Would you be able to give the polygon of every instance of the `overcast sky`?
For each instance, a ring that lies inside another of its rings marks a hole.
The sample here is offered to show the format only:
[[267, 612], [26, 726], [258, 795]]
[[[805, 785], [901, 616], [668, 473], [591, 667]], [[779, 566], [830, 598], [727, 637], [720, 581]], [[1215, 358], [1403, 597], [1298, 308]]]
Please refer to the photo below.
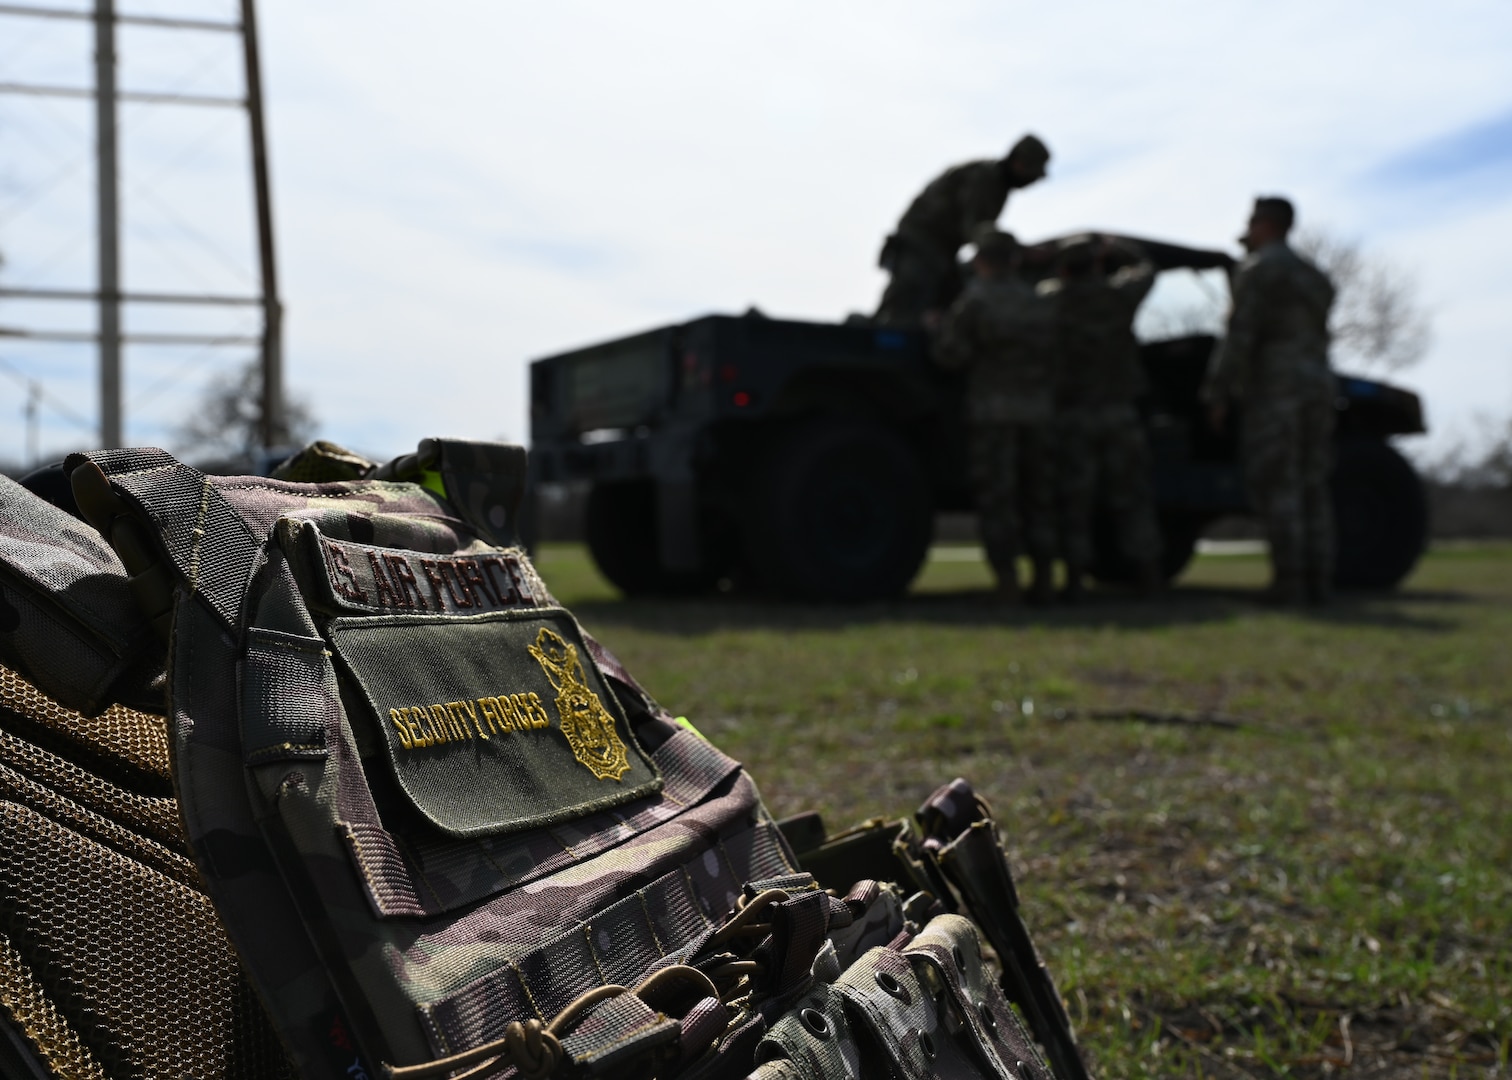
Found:
[[[1488, 2], [1333, 2], [1078, 4], [840, 2], [396, 3], [391, 0], [265, 0], [260, 11], [289, 381], [322, 418], [322, 434], [377, 455], [396, 455], [431, 433], [526, 440], [525, 362], [538, 356], [665, 322], [756, 305], [771, 315], [830, 320], [873, 307], [883, 282], [876, 249], [911, 197], [948, 164], [1001, 154], [1023, 131], [1040, 133], [1055, 153], [1046, 182], [1012, 196], [1002, 224], [1028, 240], [1091, 226], [1230, 248], [1256, 192], [1291, 194], [1305, 226], [1325, 227], [1416, 273], [1436, 333], [1427, 359], [1395, 379], [1424, 393], [1438, 445], [1481, 413], [1512, 415], [1512, 5]], [[246, 292], [254, 283], [244, 125], [236, 113], [136, 105], [124, 111], [127, 288]], [[11, 285], [89, 285], [93, 273], [91, 129], [87, 104], [11, 96], [0, 101], [0, 279]], [[25, 379], [42, 380], [43, 451], [80, 446], [95, 415], [93, 360], [87, 349], [0, 339], [0, 459], [23, 456]], [[241, 70], [231, 39], [133, 29], [121, 33], [123, 87], [236, 94]], [[136, 347], [127, 351], [128, 439], [163, 443], [209, 373], [246, 352]], [[89, 28], [0, 17], [0, 80], [88, 85]], [[247, 313], [136, 311], [131, 329], [256, 329]], [[0, 326], [89, 327], [87, 309], [0, 303]], [[224, 0], [120, 0], [121, 11], [224, 16]]]

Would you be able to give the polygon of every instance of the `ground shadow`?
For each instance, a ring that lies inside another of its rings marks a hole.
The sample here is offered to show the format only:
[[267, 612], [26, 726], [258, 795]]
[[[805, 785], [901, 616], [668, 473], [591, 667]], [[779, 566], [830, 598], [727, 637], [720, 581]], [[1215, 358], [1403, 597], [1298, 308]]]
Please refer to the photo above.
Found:
[[[734, 629], [800, 630], [807, 629], [835, 630], [888, 623], [932, 623], [951, 627], [998, 626], [1145, 629], [1226, 621], [1275, 610], [1259, 602], [1255, 589], [1208, 585], [1187, 585], [1172, 589], [1150, 601], [1114, 590], [1093, 590], [1081, 604], [1040, 607], [995, 605], [983, 589], [918, 592], [894, 601], [859, 605], [799, 603], [741, 593], [721, 593], [689, 598], [644, 598], [577, 601], [570, 606], [585, 623], [619, 625], [680, 635], [698, 635]], [[1478, 598], [1466, 593], [1426, 590], [1422, 592], [1344, 592], [1327, 606], [1294, 609], [1300, 617], [1340, 626], [1366, 626], [1427, 632], [1447, 632], [1458, 628], [1461, 622], [1440, 611], [1429, 613], [1413, 609], [1426, 606], [1477, 604]]]

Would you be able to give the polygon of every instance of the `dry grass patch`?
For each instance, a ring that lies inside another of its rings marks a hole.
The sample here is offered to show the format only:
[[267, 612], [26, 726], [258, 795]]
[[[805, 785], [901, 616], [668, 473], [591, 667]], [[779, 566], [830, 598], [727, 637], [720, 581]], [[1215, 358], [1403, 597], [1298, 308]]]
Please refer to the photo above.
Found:
[[1143, 606], [1113, 593], [1077, 609], [1004, 613], [980, 603], [986, 567], [966, 560], [933, 562], [908, 600], [859, 609], [792, 606], [727, 597], [685, 602], [621, 602], [593, 571], [579, 548], [546, 549], [539, 562], [551, 586], [659, 698], [749, 765], [775, 814], [818, 808], [833, 827], [878, 814], [906, 814], [940, 781], [965, 774], [995, 803], [1020, 875], [1028, 920], [1065, 995], [1096, 1075], [1106, 1078], [1158, 1075], [1279, 1076], [1505, 1076], [1512, 1028], [1512, 781], [1512, 546], [1462, 548], [1431, 555], [1400, 594], [1347, 597], [1326, 612], [1273, 612], [1254, 607], [1245, 594], [1265, 577], [1261, 559], [1199, 558], [1167, 602]]

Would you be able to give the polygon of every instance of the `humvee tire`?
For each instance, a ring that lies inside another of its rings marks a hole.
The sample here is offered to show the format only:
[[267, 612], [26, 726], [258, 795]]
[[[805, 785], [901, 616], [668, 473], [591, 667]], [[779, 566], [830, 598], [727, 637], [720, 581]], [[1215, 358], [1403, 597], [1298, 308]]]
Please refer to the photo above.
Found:
[[1429, 522], [1428, 504], [1424, 487], [1413, 466], [1388, 442], [1374, 438], [1342, 438], [1336, 443], [1336, 463], [1331, 485], [1336, 535], [1335, 585], [1340, 588], [1387, 589], [1397, 586], [1411, 570], [1427, 545]]
[[893, 430], [854, 419], [825, 417], [807, 420], [772, 440], [774, 448], [755, 477], [745, 533], [747, 562], [766, 591], [808, 599], [854, 602], [882, 599], [901, 594], [920, 571], [933, 533], [933, 507], [928, 479], [909, 445]]
[[607, 580], [627, 596], [664, 595], [687, 595], [709, 590], [717, 584], [720, 574], [717, 568], [690, 572], [670, 572], [661, 567], [655, 488], [650, 479], [633, 480], [597, 483], [590, 489], [585, 510], [585, 530], [587, 543], [594, 562]]
[[[1174, 510], [1158, 510], [1157, 516], [1162, 538], [1161, 571], [1166, 581], [1172, 581], [1181, 574], [1190, 562], [1195, 552], [1197, 543], [1208, 520], [1207, 516]], [[1124, 585], [1134, 583], [1137, 576], [1136, 568], [1119, 550], [1117, 535], [1110, 515], [1100, 511], [1094, 523], [1094, 555], [1090, 573], [1096, 581], [1106, 584]]]

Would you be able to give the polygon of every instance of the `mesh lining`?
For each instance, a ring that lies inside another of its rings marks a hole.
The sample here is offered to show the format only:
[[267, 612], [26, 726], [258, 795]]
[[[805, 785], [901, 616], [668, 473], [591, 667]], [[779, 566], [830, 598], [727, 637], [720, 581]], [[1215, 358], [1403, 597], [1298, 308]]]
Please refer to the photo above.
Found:
[[88, 717], [57, 703], [13, 671], [0, 666], [0, 708], [14, 712], [92, 759], [107, 758], [105, 765], [125, 766], [160, 781], [162, 786], [170, 784], [170, 776], [166, 722], [162, 717], [115, 705], [96, 717]]
[[47, 1068], [61, 1078], [96, 1080], [106, 1080], [107, 1075], [69, 1023], [53, 1005], [20, 954], [8, 939], [0, 934], [0, 1004], [32, 1044], [37, 1047]]
[[[116, 707], [94, 722], [54, 703], [10, 671], [0, 668], [0, 1018], [22, 1033], [54, 1076], [107, 1080], [165, 1077], [290, 1078], [295, 1076], [242, 971], [185, 849], [175, 803], [99, 776], [112, 773], [100, 755], [125, 767], [120, 774], [151, 790], [166, 763], [166, 733], [163, 718]], [[41, 725], [58, 754], [28, 741]]]
[[[0, 765], [46, 785], [52, 792], [116, 823], [150, 838], [179, 854], [188, 855], [176, 802], [171, 798], [138, 794], [88, 771], [57, 755], [41, 749], [6, 731], [0, 725]], [[4, 725], [7, 712], [0, 706], [0, 724]]]

